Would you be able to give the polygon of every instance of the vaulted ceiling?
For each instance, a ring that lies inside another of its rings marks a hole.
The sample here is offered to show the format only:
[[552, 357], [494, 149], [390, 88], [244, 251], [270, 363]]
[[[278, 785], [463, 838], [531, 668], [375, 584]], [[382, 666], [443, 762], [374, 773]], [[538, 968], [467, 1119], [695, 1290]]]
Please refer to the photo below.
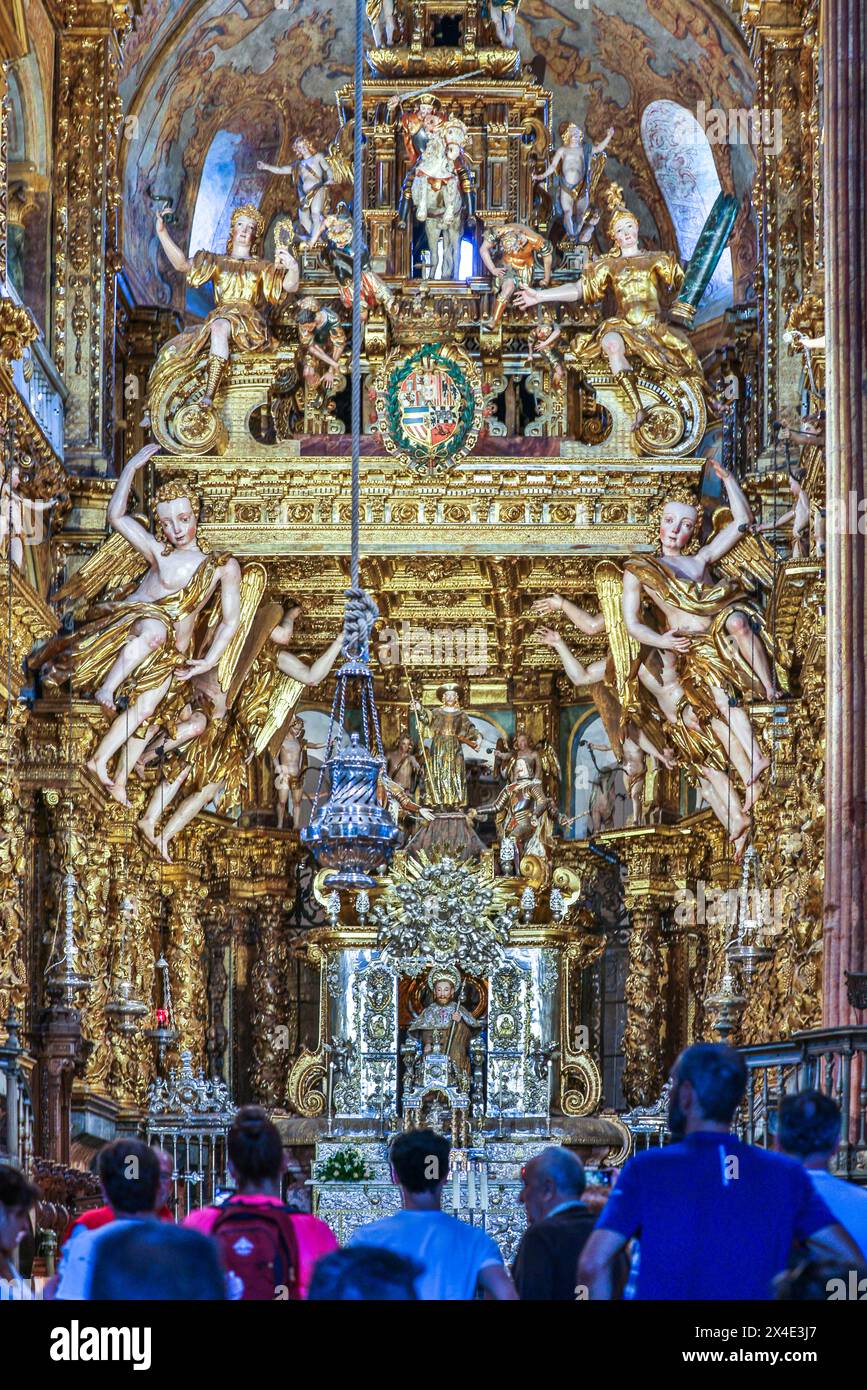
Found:
[[[335, 131], [334, 92], [351, 74], [354, 0], [144, 0], [141, 16], [125, 47], [122, 89], [126, 119], [122, 153], [125, 269], [140, 302], [181, 306], [178, 277], [165, 278], [158, 263], [149, 190], [174, 200], [180, 239], [189, 231], [205, 158], [216, 134], [223, 129], [237, 136], [249, 174], [239, 179], [236, 194], [258, 199], [264, 191], [256, 160], [286, 157], [291, 136], [303, 131], [324, 142]], [[724, 0], [605, 0], [604, 8], [581, 0], [522, 0], [517, 26], [522, 59], [553, 92], [555, 124], [575, 118], [595, 137], [614, 125], [608, 168], [641, 218], [643, 235], [653, 244], [676, 248], [676, 229], [641, 139], [641, 118], [650, 103], [669, 98], [693, 111], [699, 105], [749, 109], [753, 96], [753, 76], [745, 44]], [[715, 145], [713, 155], [722, 188], [736, 192], [743, 209], [733, 240], [736, 298], [752, 269], [752, 233], [748, 203], [754, 163], [749, 147]]]

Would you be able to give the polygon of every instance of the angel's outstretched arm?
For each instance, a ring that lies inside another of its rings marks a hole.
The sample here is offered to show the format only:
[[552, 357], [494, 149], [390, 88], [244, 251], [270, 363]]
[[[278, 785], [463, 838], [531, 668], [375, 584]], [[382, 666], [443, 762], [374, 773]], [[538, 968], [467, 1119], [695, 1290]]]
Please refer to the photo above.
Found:
[[163, 548], [162, 544], [139, 522], [126, 513], [134, 476], [160, 448], [156, 442], [147, 445], [131, 458], [122, 470], [114, 489], [107, 510], [107, 518], [109, 525], [149, 560], [154, 565]]
[[341, 653], [345, 635], [341, 632], [321, 655], [308, 665], [292, 653], [287, 651], [280, 651], [277, 656], [277, 665], [282, 672], [308, 686], [316, 686], [329, 674]]

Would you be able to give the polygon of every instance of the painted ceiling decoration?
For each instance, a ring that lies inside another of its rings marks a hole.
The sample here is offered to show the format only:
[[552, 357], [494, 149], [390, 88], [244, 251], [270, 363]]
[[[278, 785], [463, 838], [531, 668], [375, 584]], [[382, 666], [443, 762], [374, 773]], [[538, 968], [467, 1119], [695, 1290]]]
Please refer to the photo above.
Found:
[[[158, 258], [149, 193], [172, 199], [179, 236], [193, 241], [218, 225], [221, 206], [250, 198], [279, 206], [283, 194], [274, 178], [256, 172], [256, 161], [287, 160], [291, 138], [301, 131], [324, 143], [335, 134], [334, 90], [349, 77], [352, 60], [353, 4], [347, 0], [192, 0], [145, 0], [142, 15], [125, 48], [122, 93], [129, 126], [124, 148], [124, 257], [131, 285], [140, 302], [178, 305], [182, 288]], [[722, 4], [708, 0], [685, 5], [683, 0], [607, 0], [606, 5], [577, 10], [573, 0], [523, 0], [517, 24], [522, 59], [554, 93], [555, 127], [576, 119], [596, 138], [614, 125], [608, 170], [640, 217], [646, 242], [683, 251], [683, 193], [692, 177], [710, 189], [714, 172], [722, 189], [734, 191], [744, 207], [733, 237], [728, 273], [734, 276], [736, 299], [753, 270], [752, 235], [747, 205], [753, 174], [753, 156], [748, 146], [696, 146], [698, 163], [673, 178], [659, 163], [664, 122], [656, 106], [653, 149], [646, 147], [647, 110], [676, 96], [687, 113], [698, 107], [750, 108], [754, 84], [744, 43]], [[730, 296], [724, 265], [713, 288], [716, 297]], [[200, 190], [206, 162], [215, 187]]]

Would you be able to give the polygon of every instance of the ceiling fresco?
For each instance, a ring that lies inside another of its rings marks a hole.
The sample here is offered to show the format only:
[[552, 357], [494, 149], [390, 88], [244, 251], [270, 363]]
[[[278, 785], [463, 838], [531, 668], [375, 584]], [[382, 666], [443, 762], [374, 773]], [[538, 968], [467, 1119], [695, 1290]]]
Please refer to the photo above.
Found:
[[[350, 77], [354, 5], [345, 0], [194, 0], [148, 0], [125, 49], [122, 89], [126, 119], [123, 151], [125, 268], [138, 301], [182, 307], [183, 287], [158, 257], [150, 193], [173, 200], [180, 242], [189, 237], [203, 167], [214, 138], [223, 130], [235, 138], [235, 200], [260, 200], [271, 177], [257, 172], [256, 161], [286, 159], [290, 137], [302, 131], [323, 142], [335, 134], [334, 90]], [[625, 188], [627, 201], [639, 214], [647, 242], [675, 249], [682, 238], [642, 138], [642, 117], [651, 102], [677, 102], [694, 111], [699, 102], [728, 109], [751, 106], [753, 81], [747, 50], [730, 16], [712, 0], [689, 4], [681, 0], [608, 0], [604, 6], [577, 7], [574, 0], [523, 0], [517, 24], [522, 59], [553, 92], [555, 125], [576, 118], [596, 138], [613, 126], [607, 173]], [[742, 293], [752, 269], [753, 231], [748, 203], [753, 174], [753, 153], [744, 145], [716, 145], [711, 152], [721, 187], [735, 192], [743, 207], [731, 242], [735, 297]]]

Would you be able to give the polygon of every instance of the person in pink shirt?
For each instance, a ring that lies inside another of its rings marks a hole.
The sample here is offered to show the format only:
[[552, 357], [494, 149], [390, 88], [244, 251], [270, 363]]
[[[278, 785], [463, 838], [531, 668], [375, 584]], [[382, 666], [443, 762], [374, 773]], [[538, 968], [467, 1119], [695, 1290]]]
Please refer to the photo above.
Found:
[[306, 1298], [315, 1263], [319, 1258], [337, 1249], [337, 1241], [326, 1223], [313, 1216], [292, 1211], [281, 1199], [281, 1181], [285, 1166], [285, 1157], [279, 1133], [262, 1108], [249, 1105], [238, 1110], [228, 1135], [229, 1167], [238, 1188], [225, 1203], [196, 1210], [185, 1219], [183, 1225], [215, 1238], [227, 1276], [230, 1297], [248, 1300], [294, 1300]]

